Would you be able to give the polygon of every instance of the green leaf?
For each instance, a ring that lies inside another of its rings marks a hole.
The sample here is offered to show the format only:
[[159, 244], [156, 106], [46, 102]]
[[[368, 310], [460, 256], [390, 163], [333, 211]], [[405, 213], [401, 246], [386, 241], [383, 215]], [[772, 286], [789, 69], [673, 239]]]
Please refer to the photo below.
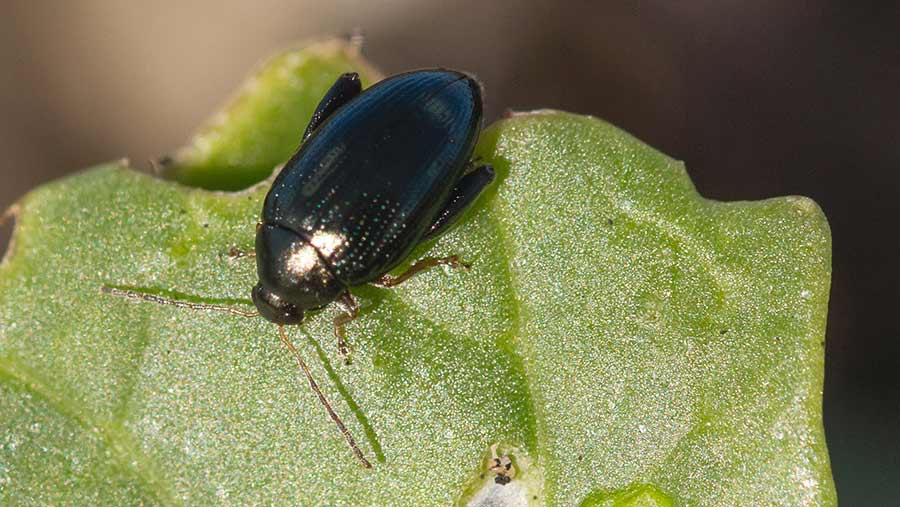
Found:
[[321, 98], [339, 75], [346, 72], [358, 72], [365, 87], [381, 79], [381, 74], [359, 56], [359, 47], [338, 40], [330, 40], [310, 45], [301, 51], [287, 51], [268, 60], [244, 85], [223, 111], [213, 117], [192, 140], [191, 144], [178, 152], [173, 159], [164, 161], [164, 175], [188, 185], [217, 190], [236, 190], [244, 188], [269, 176], [276, 165], [285, 162], [296, 150], [302, 133]]
[[[347, 327], [355, 358], [349, 367], [339, 361], [330, 323], [337, 310], [329, 307], [288, 332], [374, 467], [360, 468], [276, 336], [276, 327], [265, 321], [134, 302], [100, 294], [101, 284], [137, 288], [168, 297], [251, 308], [248, 293], [255, 281], [254, 261], [226, 259], [229, 247], [251, 248], [265, 184], [236, 193], [213, 192], [143, 175], [117, 164], [105, 165], [34, 190], [19, 205], [14, 244], [0, 271], [0, 505], [450, 505], [837, 505], [821, 423], [824, 330], [830, 277], [830, 237], [826, 220], [814, 202], [800, 196], [734, 204], [709, 201], [697, 195], [682, 165], [598, 119], [548, 111], [502, 119], [484, 133], [476, 153], [497, 168], [499, 180], [455, 229], [413, 256], [458, 253], [473, 263], [471, 271], [432, 270], [393, 290], [353, 288], [362, 303], [361, 317]], [[257, 86], [216, 127], [222, 142], [197, 142], [180, 161], [177, 179], [216, 188], [260, 180], [291, 153], [287, 139], [299, 139], [303, 124], [271, 108], [267, 99], [313, 105], [343, 63], [340, 51], [302, 70], [311, 78], [290, 91], [278, 80], [256, 79]], [[259, 75], [274, 77], [310, 55], [303, 51], [276, 58]], [[495, 459], [510, 464], [509, 484], [498, 484]], [[272, 156], [256, 145], [271, 140]], [[228, 184], [217, 185], [217, 170]]]

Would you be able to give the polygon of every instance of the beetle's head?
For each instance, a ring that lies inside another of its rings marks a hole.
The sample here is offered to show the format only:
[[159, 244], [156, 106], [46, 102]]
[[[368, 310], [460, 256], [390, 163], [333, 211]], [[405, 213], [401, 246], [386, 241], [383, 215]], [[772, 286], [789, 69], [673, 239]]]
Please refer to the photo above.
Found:
[[252, 290], [252, 298], [261, 315], [274, 323], [288, 325], [302, 322], [305, 310], [320, 308], [335, 300], [346, 287], [335, 279], [315, 248], [303, 238], [290, 230], [270, 225], [262, 225], [257, 228], [256, 249], [257, 270], [260, 282]]
[[303, 323], [304, 315], [303, 310], [292, 304], [286, 301], [275, 293], [265, 288], [260, 281], [253, 289], [251, 295], [257, 309], [262, 317], [274, 323], [281, 325], [290, 325]]

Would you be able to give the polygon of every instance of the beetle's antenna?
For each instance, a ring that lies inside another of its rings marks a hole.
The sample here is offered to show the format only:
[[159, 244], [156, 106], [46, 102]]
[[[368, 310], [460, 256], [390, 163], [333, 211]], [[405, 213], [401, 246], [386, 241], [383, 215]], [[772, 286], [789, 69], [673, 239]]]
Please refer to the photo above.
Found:
[[123, 297], [130, 299], [150, 302], [162, 305], [172, 306], [196, 310], [213, 311], [221, 311], [244, 317], [255, 317], [259, 316], [259, 312], [242, 310], [237, 308], [227, 306], [203, 303], [197, 303], [184, 301], [163, 297], [153, 294], [124, 289], [115, 288], [104, 285], [101, 288], [101, 293]]
[[368, 468], [372, 467], [371, 463], [365, 458], [362, 452], [357, 445], [355, 440], [340, 418], [335, 412], [315, 381], [307, 365], [297, 350], [289, 340], [285, 331], [284, 326], [278, 325], [279, 335], [282, 342], [292, 353], [306, 376], [311, 388], [315, 393], [342, 434], [355, 455], [363, 467]]

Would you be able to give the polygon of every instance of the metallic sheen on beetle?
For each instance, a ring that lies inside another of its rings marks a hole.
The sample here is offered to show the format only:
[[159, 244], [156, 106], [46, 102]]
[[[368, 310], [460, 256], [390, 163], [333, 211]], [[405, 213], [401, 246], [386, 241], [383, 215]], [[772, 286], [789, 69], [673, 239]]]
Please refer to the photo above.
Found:
[[466, 171], [482, 125], [482, 91], [477, 81], [465, 73], [435, 68], [392, 76], [361, 93], [357, 74], [342, 75], [320, 104], [300, 148], [278, 174], [264, 202], [261, 224], [257, 227], [256, 256], [259, 281], [251, 294], [262, 316], [277, 324], [297, 324], [302, 322], [305, 310], [318, 309], [342, 297], [350, 305], [348, 287], [379, 281], [406, 258], [417, 244], [441, 234], [494, 177], [489, 165]]

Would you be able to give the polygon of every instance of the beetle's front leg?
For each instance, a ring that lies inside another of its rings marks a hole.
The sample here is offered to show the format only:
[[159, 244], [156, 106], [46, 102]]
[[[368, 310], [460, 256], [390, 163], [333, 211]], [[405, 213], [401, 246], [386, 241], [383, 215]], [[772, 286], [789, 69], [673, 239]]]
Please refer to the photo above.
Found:
[[339, 353], [345, 364], [350, 364], [351, 360], [350, 355], [351, 351], [348, 343], [345, 338], [344, 325], [354, 320], [358, 315], [359, 309], [359, 305], [355, 298], [348, 292], [344, 292], [335, 300], [342, 312], [337, 315], [334, 320], [334, 332], [338, 342], [338, 347]]
[[229, 260], [233, 260], [241, 258], [255, 258], [257, 252], [253, 251], [248, 251], [242, 250], [236, 247], [231, 247], [228, 252], [228, 256]]
[[[230, 261], [241, 258], [255, 258], [256, 254], [255, 250], [242, 250], [235, 246], [232, 246], [229, 250], [227, 255]], [[260, 228], [264, 225], [259, 221], [256, 225], [257, 234], [259, 234]]]
[[446, 265], [455, 268], [470, 268], [469, 264], [462, 261], [457, 254], [441, 258], [425, 258], [416, 262], [406, 271], [396, 276], [385, 275], [371, 282], [374, 285], [385, 288], [391, 288], [401, 284], [419, 273], [440, 265]]

